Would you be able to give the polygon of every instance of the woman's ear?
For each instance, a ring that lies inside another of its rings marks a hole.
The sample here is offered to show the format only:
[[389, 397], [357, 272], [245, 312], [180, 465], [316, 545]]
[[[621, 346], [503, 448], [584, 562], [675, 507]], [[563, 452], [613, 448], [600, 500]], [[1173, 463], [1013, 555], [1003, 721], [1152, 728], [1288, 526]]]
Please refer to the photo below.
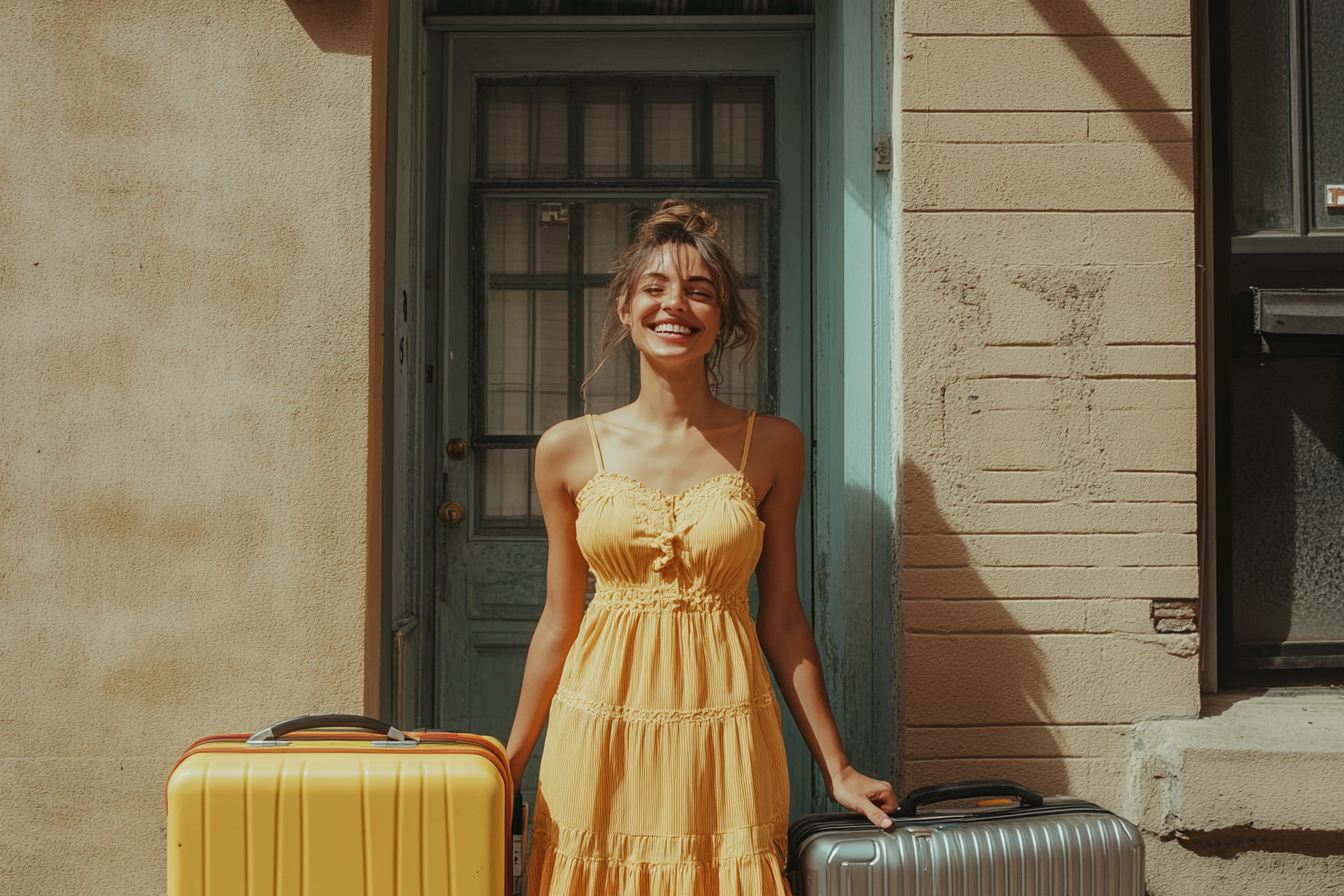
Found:
[[629, 301], [628, 296], [620, 298], [617, 305], [618, 318], [623, 325], [627, 327], [631, 326], [631, 322], [629, 310]]

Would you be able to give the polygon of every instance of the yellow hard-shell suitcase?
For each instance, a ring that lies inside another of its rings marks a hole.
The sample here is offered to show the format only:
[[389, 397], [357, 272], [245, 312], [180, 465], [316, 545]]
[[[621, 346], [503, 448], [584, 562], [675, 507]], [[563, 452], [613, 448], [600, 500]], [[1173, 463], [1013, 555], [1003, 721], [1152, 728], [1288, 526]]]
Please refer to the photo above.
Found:
[[[503, 746], [493, 738], [468, 734], [400, 732], [388, 724], [360, 716], [326, 715], [290, 719], [256, 734], [206, 737], [190, 745], [167, 780], [168, 896], [508, 896], [512, 891], [512, 779]], [[319, 728], [357, 728], [365, 731], [313, 731]]]

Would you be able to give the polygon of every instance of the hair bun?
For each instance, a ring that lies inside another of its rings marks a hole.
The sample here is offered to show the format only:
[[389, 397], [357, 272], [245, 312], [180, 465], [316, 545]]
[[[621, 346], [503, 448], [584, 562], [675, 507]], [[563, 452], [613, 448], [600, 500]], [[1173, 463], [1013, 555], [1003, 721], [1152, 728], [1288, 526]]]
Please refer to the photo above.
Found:
[[719, 234], [719, 225], [717, 219], [705, 208], [686, 199], [671, 198], [664, 201], [660, 206], [646, 221], [641, 229], [641, 236], [653, 238], [656, 242], [658, 237], [665, 232], [679, 231], [690, 234], [702, 234], [717, 239]]

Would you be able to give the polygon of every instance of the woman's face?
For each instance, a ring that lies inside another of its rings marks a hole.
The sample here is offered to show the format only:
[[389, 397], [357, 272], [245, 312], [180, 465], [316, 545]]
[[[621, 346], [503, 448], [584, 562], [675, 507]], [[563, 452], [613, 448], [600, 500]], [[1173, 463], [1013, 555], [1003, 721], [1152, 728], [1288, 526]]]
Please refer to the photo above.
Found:
[[670, 244], [662, 247], [635, 283], [634, 290], [621, 312], [621, 321], [630, 328], [631, 340], [648, 361], [669, 363], [702, 358], [710, 352], [719, 333], [721, 321], [720, 298], [710, 270], [700, 253], [692, 245]]

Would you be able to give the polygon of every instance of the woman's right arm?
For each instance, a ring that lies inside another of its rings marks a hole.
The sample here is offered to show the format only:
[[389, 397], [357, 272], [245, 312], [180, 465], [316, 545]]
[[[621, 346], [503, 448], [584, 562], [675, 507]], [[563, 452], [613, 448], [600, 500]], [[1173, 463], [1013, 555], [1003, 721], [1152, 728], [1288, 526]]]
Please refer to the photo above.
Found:
[[535, 478], [548, 536], [547, 598], [529, 647], [518, 706], [506, 749], [516, 788], [521, 784], [523, 772], [537, 742], [559, 683], [564, 661], [577, 634], [584, 609], [588, 567], [579, 550], [576, 535], [577, 509], [566, 481], [580, 461], [576, 449], [588, 443], [580, 421], [568, 421], [550, 429], [542, 436], [535, 453]]

